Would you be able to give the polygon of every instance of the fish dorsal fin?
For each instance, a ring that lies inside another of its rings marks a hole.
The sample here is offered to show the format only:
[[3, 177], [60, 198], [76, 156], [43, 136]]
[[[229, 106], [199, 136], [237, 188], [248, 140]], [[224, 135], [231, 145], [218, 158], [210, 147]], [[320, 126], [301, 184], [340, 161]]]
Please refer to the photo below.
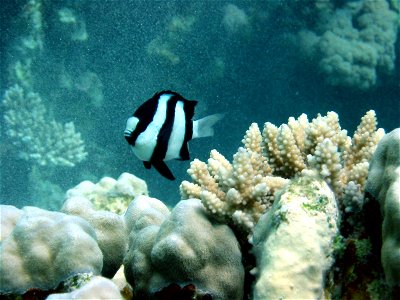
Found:
[[172, 173], [168, 167], [165, 163], [165, 162], [161, 160], [156, 160], [158, 161], [152, 161], [151, 163], [160, 174], [166, 178], [170, 180], [175, 180], [175, 178]]

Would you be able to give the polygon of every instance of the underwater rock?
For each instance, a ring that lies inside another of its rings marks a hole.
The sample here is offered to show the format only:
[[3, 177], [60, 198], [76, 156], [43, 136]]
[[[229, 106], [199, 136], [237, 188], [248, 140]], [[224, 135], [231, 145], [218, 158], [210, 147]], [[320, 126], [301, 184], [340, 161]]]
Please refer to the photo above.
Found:
[[254, 251], [257, 260], [256, 281], [254, 288], [254, 299], [277, 299], [290, 298], [318, 299], [323, 298], [324, 276], [334, 261], [332, 256], [333, 248], [333, 241], [338, 232], [338, 222], [339, 214], [334, 194], [329, 187], [323, 180], [305, 177], [293, 180], [281, 193], [275, 201], [270, 211], [263, 215], [255, 228], [253, 239]]
[[381, 258], [382, 264], [387, 282], [391, 285], [400, 287], [400, 127], [389, 133], [380, 141], [371, 161], [366, 190], [374, 196], [378, 201], [380, 205], [383, 218], [382, 229], [382, 245]]
[[130, 238], [130, 250], [124, 262], [127, 280], [132, 284], [136, 293], [141, 296], [148, 296], [155, 291], [159, 291], [173, 283], [185, 286], [192, 283], [197, 290], [211, 295], [212, 299], [242, 299], [243, 295], [244, 271], [241, 261], [241, 254], [238, 243], [232, 231], [227, 225], [223, 225], [209, 219], [205, 209], [199, 199], [190, 199], [179, 202], [161, 225], [157, 224], [153, 225], [149, 222], [147, 227], [143, 226], [140, 233]]
[[103, 256], [98, 246], [94, 229], [82, 218], [67, 215], [63, 213], [47, 211], [34, 207], [24, 207], [22, 210], [23, 214], [16, 224], [12, 232], [1, 242], [0, 253], [0, 294], [15, 293], [22, 294], [29, 289], [33, 288], [47, 290], [55, 288], [61, 281], [74, 274], [88, 272], [99, 275], [103, 264]]

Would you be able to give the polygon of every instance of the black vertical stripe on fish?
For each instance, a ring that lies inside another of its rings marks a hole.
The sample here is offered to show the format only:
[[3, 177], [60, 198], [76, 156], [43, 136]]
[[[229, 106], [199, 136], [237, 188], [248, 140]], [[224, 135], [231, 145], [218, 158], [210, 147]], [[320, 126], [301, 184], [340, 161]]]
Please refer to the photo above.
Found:
[[193, 133], [193, 123], [192, 119], [194, 116], [194, 111], [196, 104], [197, 106], [197, 101], [187, 101], [186, 103], [185, 101], [183, 107], [186, 118], [185, 130], [185, 134], [182, 146], [180, 152], [180, 156], [181, 160], [189, 160], [190, 156], [188, 148], [188, 142], [192, 139]]
[[177, 103], [179, 99], [177, 95], [173, 95], [167, 102], [166, 113], [165, 119], [163, 124], [158, 134], [157, 139], [157, 143], [151, 158], [151, 162], [152, 161], [164, 160], [168, 149], [168, 143], [171, 136], [172, 131], [175, 118], [175, 111]]
[[136, 141], [136, 140], [140, 134], [146, 130], [149, 124], [153, 121], [153, 117], [155, 114], [158, 107], [158, 101], [160, 94], [161, 93], [155, 93], [153, 97], [149, 100], [144, 103], [134, 112], [133, 116], [138, 118], [140, 121], [135, 129], [130, 135], [131, 136], [125, 136], [126, 139], [130, 145], [134, 146]]

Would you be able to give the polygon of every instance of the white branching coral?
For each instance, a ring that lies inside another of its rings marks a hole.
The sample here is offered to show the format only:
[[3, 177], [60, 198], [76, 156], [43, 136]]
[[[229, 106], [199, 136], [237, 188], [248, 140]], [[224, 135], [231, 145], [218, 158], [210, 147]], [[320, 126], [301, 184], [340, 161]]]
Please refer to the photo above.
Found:
[[208, 211], [220, 221], [227, 222], [245, 232], [250, 233], [260, 217], [271, 205], [274, 199], [275, 192], [281, 189], [292, 178], [301, 174], [317, 176], [324, 179], [331, 187], [337, 196], [341, 197], [351, 189], [353, 194], [362, 194], [368, 172], [369, 162], [377, 144], [384, 134], [383, 129], [377, 129], [376, 113], [372, 110], [366, 113], [354, 134], [353, 138], [347, 137], [347, 131], [341, 129], [338, 115], [334, 112], [328, 112], [326, 116], [319, 115], [310, 122], [304, 113], [297, 119], [290, 117], [288, 123], [278, 127], [268, 122], [264, 126], [262, 134], [257, 124], [253, 123], [247, 131], [242, 141], [245, 146], [239, 148], [231, 163], [215, 150], [212, 150], [207, 164], [196, 159], [191, 164], [188, 174], [192, 177], [193, 183], [184, 180], [180, 187], [182, 199], [199, 198]]
[[260, 217], [271, 205], [273, 200], [275, 191], [283, 187], [288, 181], [283, 178], [272, 176], [270, 167], [265, 156], [263, 155], [262, 136], [257, 124], [253, 123], [242, 140], [244, 147], [240, 147], [234, 156], [232, 164], [222, 155], [215, 150], [212, 150], [207, 164], [196, 159], [192, 163], [188, 172], [194, 182], [183, 181], [180, 187], [182, 199], [195, 198], [199, 198], [208, 211], [215, 216], [218, 220], [231, 223], [242, 231], [250, 233]]
[[75, 131], [74, 124], [71, 122], [64, 124], [59, 123], [54, 120], [49, 119], [46, 109], [39, 95], [35, 93], [31, 92], [26, 93], [20, 86], [16, 85], [7, 90], [5, 94], [3, 104], [5, 108], [4, 118], [8, 135], [19, 152], [19, 156], [25, 160], [32, 161], [43, 166], [47, 165], [72, 166], [85, 159], [87, 155], [81, 135]]
[[[347, 136], [347, 131], [341, 129], [338, 115], [334, 112], [328, 112], [326, 116], [319, 115], [309, 123], [304, 114], [296, 120], [289, 118], [289, 126], [283, 124], [279, 128], [269, 123], [265, 124], [263, 133], [265, 144], [265, 155], [272, 168], [272, 174], [281, 176], [285, 178], [291, 178], [300, 172], [315, 172], [329, 183], [338, 196], [342, 195], [347, 184], [352, 180], [362, 190], [365, 184], [370, 160], [377, 144], [384, 134], [384, 129], [377, 129], [377, 122], [375, 112], [371, 110], [366, 113], [352, 138]], [[294, 135], [298, 138], [293, 140]]]

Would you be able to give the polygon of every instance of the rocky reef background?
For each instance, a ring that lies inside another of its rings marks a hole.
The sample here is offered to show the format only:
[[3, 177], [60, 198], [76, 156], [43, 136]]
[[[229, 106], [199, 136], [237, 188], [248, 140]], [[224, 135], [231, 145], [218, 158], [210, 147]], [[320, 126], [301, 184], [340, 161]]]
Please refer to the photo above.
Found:
[[[187, 178], [188, 162], [168, 162], [177, 178], [177, 182], [168, 182], [154, 171], [147, 171], [131, 152], [123, 137], [125, 122], [139, 104], [161, 89], [174, 89], [189, 99], [199, 100], [196, 113], [197, 118], [216, 112], [226, 112], [226, 117], [218, 126], [214, 138], [191, 142], [191, 157], [206, 160], [211, 149], [216, 148], [228, 158], [236, 151], [244, 132], [252, 122], [281, 124], [291, 116], [324, 114], [333, 110], [339, 114], [342, 127], [353, 131], [366, 111], [374, 109], [381, 127], [388, 132], [399, 125], [400, 64], [399, 7], [396, 1], [241, 1], [89, 1], [7, 0], [1, 5], [0, 84], [2, 103], [0, 123], [1, 138], [0, 157], [0, 202], [20, 207], [30, 205], [57, 210], [61, 207], [66, 190], [84, 180], [96, 181], [105, 176], [116, 178], [123, 172], [133, 173], [146, 181], [151, 195], [172, 206], [179, 200], [178, 182]], [[6, 95], [17, 84], [25, 94], [11, 93], [11, 99], [37, 99], [26, 104], [25, 112], [33, 118], [21, 117], [21, 109], [7, 105]], [[73, 152], [65, 164], [53, 159], [50, 152], [65, 153], [70, 144], [85, 146], [80, 152]], [[331, 55], [327, 49], [336, 49], [334, 45], [348, 49], [345, 54]], [[352, 50], [361, 47], [368, 56], [362, 57]], [[373, 27], [375, 17], [388, 22]], [[41, 150], [31, 154], [32, 144]], [[344, 36], [349, 40], [338, 40], [336, 36]], [[31, 134], [29, 141], [20, 138]], [[72, 121], [75, 127], [64, 127]], [[36, 97], [28, 98], [29, 93], [35, 93]]]

